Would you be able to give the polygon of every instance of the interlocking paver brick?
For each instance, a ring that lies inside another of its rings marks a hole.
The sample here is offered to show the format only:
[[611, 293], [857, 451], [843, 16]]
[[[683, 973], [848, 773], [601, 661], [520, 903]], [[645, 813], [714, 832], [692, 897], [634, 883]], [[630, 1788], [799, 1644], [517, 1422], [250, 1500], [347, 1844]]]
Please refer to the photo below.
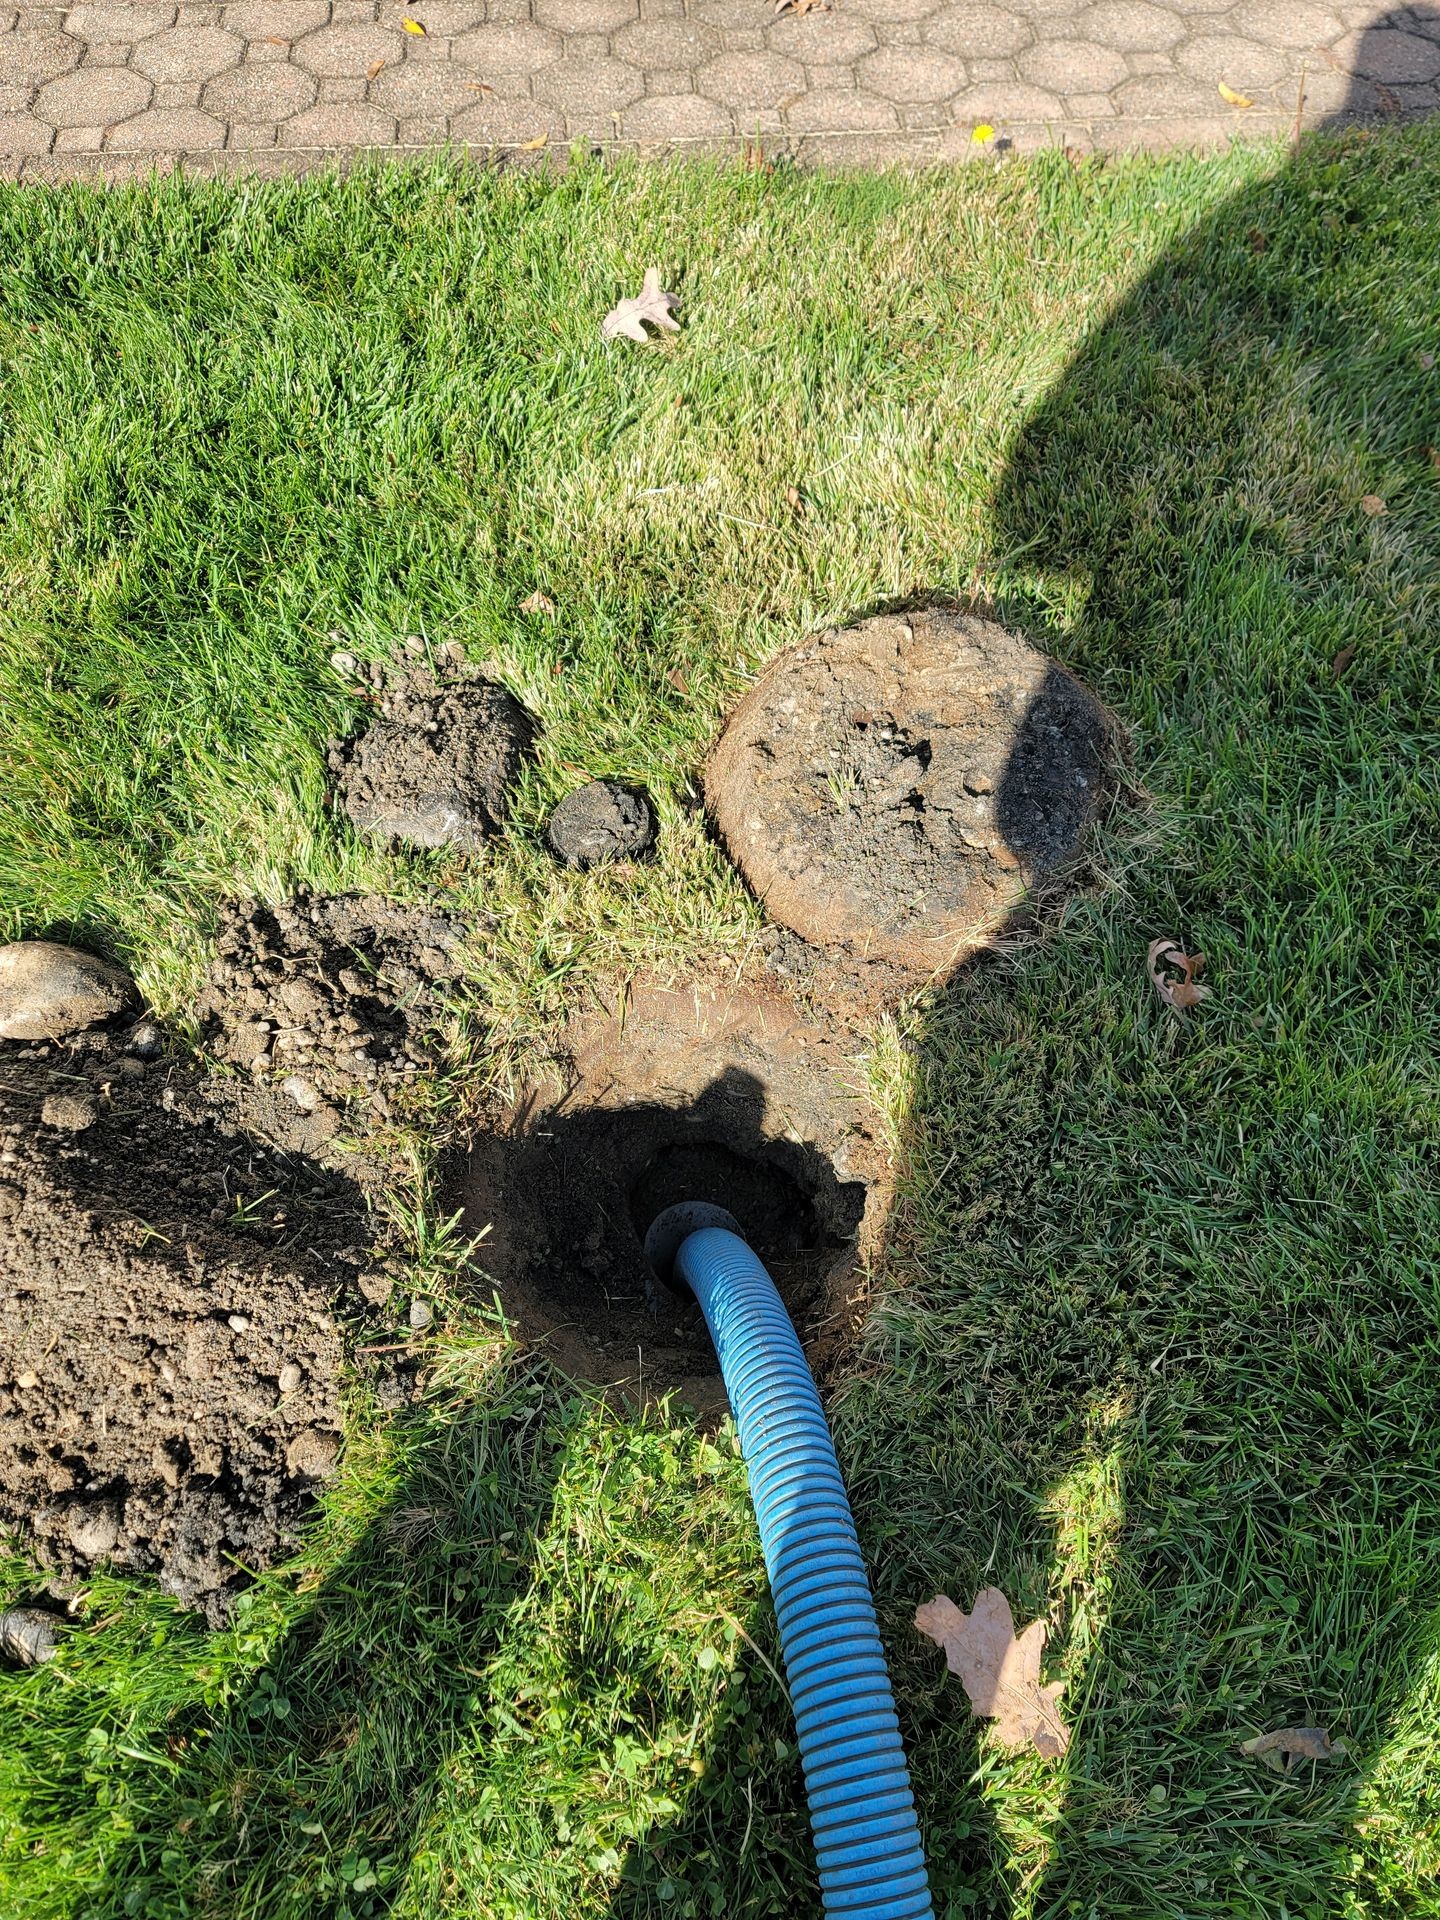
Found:
[[741, 52], [721, 56], [702, 67], [697, 74], [698, 90], [734, 110], [777, 108], [804, 92], [805, 76], [803, 65], [793, 59], [771, 52]]
[[1032, 42], [1033, 27], [1030, 21], [1008, 8], [985, 4], [959, 4], [945, 7], [926, 21], [924, 32], [927, 41], [957, 55], [990, 58], [1013, 55]]
[[403, 57], [405, 36], [401, 31], [383, 28], [370, 21], [326, 26], [296, 41], [291, 57], [297, 63], [318, 76], [345, 76], [365, 73], [375, 61]]
[[195, 108], [160, 109], [152, 108], [111, 129], [105, 143], [109, 151], [141, 153], [202, 151], [223, 146], [226, 131], [224, 123]]
[[692, 70], [719, 51], [720, 35], [696, 22], [639, 20], [626, 25], [612, 35], [610, 49], [614, 56], [643, 69]]
[[51, 30], [31, 31], [23, 27], [0, 38], [0, 82], [28, 87], [66, 72], [77, 64], [81, 51], [80, 43], [61, 32]]
[[623, 138], [641, 141], [682, 141], [724, 139], [734, 133], [730, 114], [716, 102], [698, 94], [690, 93], [682, 95], [655, 96], [639, 101], [623, 113], [621, 127]]
[[135, 68], [157, 82], [207, 79], [239, 63], [245, 43], [236, 35], [217, 27], [190, 27], [176, 26], [145, 38], [135, 50], [132, 61]]
[[374, 104], [358, 103], [318, 105], [295, 116], [280, 128], [280, 145], [288, 147], [309, 147], [322, 149], [384, 147], [393, 143], [396, 127], [395, 117]]
[[[969, 129], [984, 120], [1018, 145], [1062, 140], [1081, 149], [1190, 140], [1204, 145], [1290, 129], [1304, 77], [1303, 119], [1440, 112], [1440, 15], [1433, 8], [1342, 0], [833, 0], [832, 9], [776, 15], [773, 0], [181, 0], [180, 5], [97, 3], [72, 7], [0, 7], [0, 156], [14, 169], [86, 168], [103, 149], [102, 173], [194, 154], [203, 165], [221, 136], [238, 164], [255, 152], [292, 171], [311, 155], [395, 144], [523, 147], [541, 135], [652, 144], [721, 143], [756, 134], [797, 156], [970, 157]], [[1219, 96], [1220, 82], [1251, 94], [1256, 105], [1242, 114]], [[405, 17], [424, 20], [424, 36], [402, 32]]]
[[454, 56], [483, 80], [493, 73], [534, 73], [560, 59], [564, 43], [560, 36], [527, 22], [487, 25], [454, 42]]
[[967, 76], [963, 63], [935, 50], [885, 48], [859, 62], [858, 73], [862, 89], [895, 102], [913, 103], [946, 101], [967, 84]]
[[1127, 78], [1129, 72], [1123, 53], [1091, 42], [1072, 40], [1044, 40], [1017, 56], [1017, 69], [1024, 81], [1054, 91], [1107, 91]]
[[122, 68], [82, 68], [46, 83], [39, 90], [33, 107], [38, 119], [55, 127], [92, 126], [106, 127], [127, 119], [148, 105], [151, 95], [151, 83], [138, 74]]
[[221, 120], [256, 125], [281, 122], [315, 103], [316, 83], [314, 77], [289, 64], [244, 66], [209, 82], [202, 93], [202, 105]]
[[767, 41], [772, 50], [803, 61], [807, 66], [849, 63], [876, 49], [877, 37], [874, 28], [867, 22], [837, 13], [814, 13], [803, 16], [782, 17], [768, 30]]

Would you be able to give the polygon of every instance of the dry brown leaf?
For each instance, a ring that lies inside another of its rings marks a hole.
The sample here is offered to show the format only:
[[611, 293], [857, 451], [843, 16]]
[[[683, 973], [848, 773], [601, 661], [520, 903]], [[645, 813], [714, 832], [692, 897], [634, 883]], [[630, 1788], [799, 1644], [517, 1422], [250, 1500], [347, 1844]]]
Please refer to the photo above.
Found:
[[775, 0], [774, 10], [776, 14], [787, 12], [797, 15], [805, 15], [812, 11], [831, 11], [831, 0]]
[[467, 90], [477, 91], [483, 94], [494, 94], [495, 88], [487, 83], [467, 83]]
[[602, 339], [612, 340], [621, 335], [639, 343], [648, 341], [644, 323], [648, 321], [658, 328], [679, 332], [678, 323], [672, 318], [672, 309], [678, 305], [677, 297], [661, 289], [659, 268], [651, 267], [646, 270], [640, 295], [622, 300], [606, 314], [601, 324]]
[[1332, 674], [1337, 678], [1341, 677], [1349, 668], [1356, 654], [1356, 646], [1353, 642], [1338, 650], [1331, 662]]
[[666, 677], [669, 683], [683, 696], [689, 693], [689, 680], [680, 667], [671, 668]]
[[1436, 471], [1440, 471], [1440, 447], [1432, 446], [1427, 446], [1424, 450], [1431, 465]]
[[1417, 354], [1417, 361], [1422, 370], [1429, 371], [1434, 370], [1436, 359], [1434, 353], [1427, 350], [1420, 350]]
[[1254, 99], [1232, 88], [1221, 80], [1218, 84], [1218, 91], [1222, 99], [1228, 104], [1239, 109], [1248, 109], [1254, 106]]
[[1040, 1661], [1047, 1634], [1046, 1621], [1037, 1618], [1017, 1637], [1010, 1604], [1000, 1589], [988, 1586], [978, 1594], [969, 1616], [943, 1595], [916, 1609], [915, 1626], [944, 1650], [948, 1667], [961, 1678], [975, 1714], [995, 1719], [998, 1740], [1013, 1752], [1031, 1744], [1044, 1759], [1062, 1757], [1071, 1737], [1056, 1705], [1062, 1683], [1040, 1684]]
[[[1148, 950], [1147, 967], [1150, 978], [1162, 1001], [1183, 1017], [1187, 1009], [1209, 996], [1211, 989], [1197, 982], [1196, 976], [1205, 969], [1206, 957], [1203, 953], [1192, 956], [1186, 954], [1169, 938], [1161, 938], [1152, 942]], [[1167, 966], [1179, 970], [1182, 976], [1179, 980], [1172, 979], [1162, 970]]]
[[537, 588], [520, 606], [520, 611], [527, 614], [548, 616], [553, 614], [555, 610], [554, 602], [545, 594]]
[[545, 148], [548, 143], [549, 136], [548, 131], [532, 139], [521, 143], [521, 151], [538, 151]]
[[386, 63], [384, 59], [376, 59], [369, 64], [366, 71], [367, 81], [373, 81], [385, 67]]
[[1271, 1732], [1241, 1743], [1239, 1751], [1260, 1760], [1276, 1772], [1289, 1773], [1300, 1760], [1329, 1760], [1344, 1754], [1347, 1750], [1344, 1740], [1332, 1741], [1326, 1728], [1296, 1727]]
[[802, 496], [798, 488], [793, 485], [786, 487], [785, 497], [787, 504], [794, 513], [801, 513], [804, 509], [804, 504]]
[[272, 35], [264, 37], [264, 44], [285, 48], [288, 48], [291, 44], [290, 40], [282, 36]]
[[1384, 516], [1388, 510], [1383, 498], [1374, 494], [1367, 494], [1361, 498], [1360, 504], [1363, 512], [1370, 517]]
[[1405, 111], [1403, 103], [1398, 95], [1388, 86], [1381, 82], [1375, 82], [1377, 102], [1382, 113], [1390, 117], [1401, 116]]

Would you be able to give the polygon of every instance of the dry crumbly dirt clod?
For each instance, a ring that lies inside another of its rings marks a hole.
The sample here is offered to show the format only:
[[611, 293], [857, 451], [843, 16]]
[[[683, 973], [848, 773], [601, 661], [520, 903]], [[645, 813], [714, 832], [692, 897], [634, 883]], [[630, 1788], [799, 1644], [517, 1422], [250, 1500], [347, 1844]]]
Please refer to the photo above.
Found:
[[733, 712], [704, 773], [706, 805], [731, 856], [772, 917], [809, 941], [922, 975], [947, 974], [1004, 924], [1034, 889], [1057, 879], [1076, 859], [1105, 789], [1115, 730], [1104, 708], [1077, 680], [998, 623], [972, 614], [932, 610], [876, 617], [847, 629], [824, 632], [780, 653]]
[[135, 985], [122, 969], [80, 949], [50, 941], [30, 940], [0, 946], [0, 1040], [31, 1041], [54, 1040], [113, 1018], [135, 1002]]
[[639, 858], [650, 850], [656, 835], [655, 817], [647, 796], [614, 781], [594, 780], [573, 791], [560, 802], [550, 820], [546, 834], [551, 849], [566, 867], [585, 870], [611, 860]]

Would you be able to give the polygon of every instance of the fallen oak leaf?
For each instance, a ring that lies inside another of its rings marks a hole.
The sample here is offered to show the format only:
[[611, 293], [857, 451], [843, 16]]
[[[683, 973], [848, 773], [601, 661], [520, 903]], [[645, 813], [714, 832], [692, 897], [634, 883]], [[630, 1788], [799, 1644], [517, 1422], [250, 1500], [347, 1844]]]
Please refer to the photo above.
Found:
[[916, 1608], [915, 1627], [944, 1650], [948, 1668], [961, 1678], [975, 1715], [995, 1719], [997, 1739], [1012, 1752], [1031, 1744], [1042, 1758], [1059, 1758], [1067, 1751], [1071, 1735], [1056, 1705], [1063, 1683], [1040, 1684], [1040, 1663], [1048, 1628], [1044, 1618], [1035, 1620], [1017, 1637], [1010, 1604], [1000, 1589], [988, 1586], [977, 1595], [969, 1616], [944, 1595]]
[[1253, 108], [1254, 102], [1252, 98], [1234, 89], [1222, 80], [1218, 84], [1218, 91], [1221, 97], [1228, 104], [1241, 110]]
[[1242, 1753], [1259, 1759], [1272, 1770], [1281, 1773], [1289, 1773], [1299, 1761], [1308, 1759], [1316, 1761], [1333, 1759], [1347, 1753], [1344, 1740], [1332, 1741], [1327, 1729], [1311, 1727], [1296, 1727], [1269, 1732], [1241, 1743], [1238, 1750]]
[[645, 343], [649, 337], [643, 324], [647, 321], [659, 328], [679, 332], [679, 327], [671, 312], [678, 304], [677, 297], [661, 289], [659, 268], [651, 267], [646, 270], [640, 295], [623, 299], [606, 314], [601, 324], [602, 338], [608, 341], [622, 335], [638, 343]]
[[554, 602], [545, 594], [537, 588], [520, 606], [520, 611], [527, 614], [548, 616], [555, 612]]
[[1331, 670], [1334, 677], [1338, 679], [1346, 672], [1352, 663], [1357, 650], [1356, 643], [1350, 643], [1338, 650], [1331, 661]]
[[[1163, 937], [1152, 942], [1148, 950], [1147, 967], [1151, 981], [1163, 1002], [1183, 1017], [1187, 1009], [1209, 996], [1211, 989], [1198, 983], [1195, 976], [1205, 969], [1206, 957], [1203, 953], [1192, 956], [1185, 954], [1174, 941]], [[1161, 970], [1167, 966], [1178, 969], [1183, 977], [1179, 980], [1172, 979]]]

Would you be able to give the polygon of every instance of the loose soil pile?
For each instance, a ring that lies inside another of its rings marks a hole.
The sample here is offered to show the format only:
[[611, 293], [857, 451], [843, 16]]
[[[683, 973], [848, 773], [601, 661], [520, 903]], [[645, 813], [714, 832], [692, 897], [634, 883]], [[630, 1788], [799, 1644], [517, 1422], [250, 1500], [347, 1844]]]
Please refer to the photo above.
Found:
[[444, 685], [417, 669], [379, 695], [380, 714], [357, 739], [332, 746], [329, 761], [342, 805], [358, 829], [377, 838], [427, 848], [449, 846], [472, 851], [502, 827], [508, 811], [509, 794], [534, 746], [533, 726], [517, 701], [502, 687], [475, 677]]
[[[262, 1568], [286, 1553], [316, 1484], [334, 1468], [340, 1444], [342, 1340], [335, 1307], [359, 1305], [356, 1283], [368, 1256], [366, 1211], [352, 1183], [300, 1156], [276, 1152], [245, 1136], [207, 1106], [205, 1082], [122, 1053], [98, 1035], [83, 1045], [0, 1055], [0, 1528], [31, 1534], [40, 1561], [77, 1579], [96, 1561], [158, 1575], [161, 1587], [220, 1622], [242, 1568]], [[385, 1392], [403, 1398], [407, 1379], [396, 1375]]]
[[654, 843], [656, 830], [655, 819], [647, 797], [612, 781], [592, 781], [567, 795], [553, 813], [546, 833], [551, 849], [565, 866], [583, 871], [611, 860], [642, 857]]
[[345, 1122], [356, 1128], [389, 1119], [395, 1096], [438, 1061], [444, 983], [453, 975], [460, 925], [441, 911], [395, 904], [377, 896], [300, 896], [277, 908], [246, 902], [222, 913], [215, 960], [196, 1009], [207, 1049], [252, 1077], [246, 1115], [266, 1136], [300, 1152], [319, 1153]]
[[678, 1200], [708, 1200], [732, 1212], [771, 1271], [818, 1364], [848, 1339], [860, 1254], [869, 1250], [883, 1212], [884, 1154], [845, 1052], [855, 1037], [811, 1025], [786, 1001], [737, 988], [669, 990], [640, 986], [607, 1016], [572, 1028], [567, 1056], [475, 1145], [463, 1194], [469, 1230], [485, 1234], [479, 1256], [519, 1332], [545, 1341], [562, 1365], [583, 1378], [641, 1393], [673, 1390], [705, 1412], [724, 1406], [713, 1348], [698, 1308], [656, 1284], [643, 1255], [643, 1235], [657, 1213]]
[[1074, 861], [1103, 792], [1112, 726], [1100, 705], [1078, 682], [1004, 628], [974, 616], [932, 611], [876, 618], [844, 631], [824, 633], [782, 653], [732, 715], [705, 773], [705, 799], [727, 849], [772, 916], [804, 938], [925, 975], [951, 969], [1009, 917], [1033, 889], [1052, 880]]

